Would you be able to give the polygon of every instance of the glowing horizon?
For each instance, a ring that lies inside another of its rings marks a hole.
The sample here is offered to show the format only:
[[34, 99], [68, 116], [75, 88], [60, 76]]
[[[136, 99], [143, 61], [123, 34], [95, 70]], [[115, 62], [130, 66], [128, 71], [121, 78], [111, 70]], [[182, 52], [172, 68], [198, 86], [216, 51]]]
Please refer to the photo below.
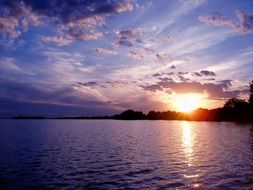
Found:
[[191, 112], [201, 107], [205, 107], [205, 105], [200, 94], [196, 94], [190, 93], [188, 94], [183, 94], [179, 95], [174, 98], [174, 105], [177, 111], [184, 112]]

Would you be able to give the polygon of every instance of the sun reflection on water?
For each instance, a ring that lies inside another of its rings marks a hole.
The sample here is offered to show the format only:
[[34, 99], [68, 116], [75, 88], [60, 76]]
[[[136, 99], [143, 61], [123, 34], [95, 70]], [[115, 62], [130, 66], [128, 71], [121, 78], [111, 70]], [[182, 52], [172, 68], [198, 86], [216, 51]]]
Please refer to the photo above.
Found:
[[190, 123], [185, 121], [182, 124], [182, 142], [183, 150], [185, 154], [185, 156], [187, 160], [188, 166], [191, 166], [192, 162], [193, 145], [193, 136], [192, 127]]
[[184, 121], [182, 124], [182, 145], [183, 151], [185, 155], [185, 159], [187, 164], [187, 168], [185, 168], [186, 173], [184, 175], [185, 178], [192, 181], [192, 183], [191, 183], [193, 188], [199, 188], [200, 186], [201, 185], [197, 182], [200, 175], [197, 170], [194, 169], [197, 163], [196, 164], [197, 160], [195, 159], [194, 158], [194, 140], [195, 136], [194, 132], [194, 128], [190, 122]]

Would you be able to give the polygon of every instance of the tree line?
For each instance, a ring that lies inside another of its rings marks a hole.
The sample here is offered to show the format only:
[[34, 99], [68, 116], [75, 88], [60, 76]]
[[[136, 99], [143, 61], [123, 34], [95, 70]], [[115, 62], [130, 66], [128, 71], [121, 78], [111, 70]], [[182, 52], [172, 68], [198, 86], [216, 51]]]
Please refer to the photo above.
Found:
[[205, 121], [228, 121], [249, 122], [253, 122], [253, 80], [249, 86], [249, 98], [248, 100], [237, 98], [232, 98], [226, 101], [226, 102], [222, 108], [212, 109], [211, 110], [200, 108], [190, 113], [177, 112], [173, 111], [150, 111], [147, 115], [140, 111], [127, 110], [117, 115], [112, 116], [113, 119], [132, 120], [144, 119], [151, 120], [182, 120]]

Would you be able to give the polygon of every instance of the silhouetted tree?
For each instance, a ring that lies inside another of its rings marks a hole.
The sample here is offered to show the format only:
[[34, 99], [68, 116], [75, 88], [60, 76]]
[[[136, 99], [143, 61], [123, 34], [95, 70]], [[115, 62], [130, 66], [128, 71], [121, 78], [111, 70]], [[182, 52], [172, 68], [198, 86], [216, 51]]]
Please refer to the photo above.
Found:
[[250, 84], [250, 90], [249, 103], [252, 107], [253, 103], [253, 79]]
[[229, 99], [224, 105], [224, 108], [227, 109], [240, 109], [246, 107], [248, 105], [246, 101], [242, 99], [234, 98]]
[[227, 101], [222, 109], [221, 116], [221, 120], [236, 121], [246, 121], [251, 120], [250, 113], [250, 109], [248, 102], [246, 102], [246, 100], [236, 98], [232, 98]]
[[123, 112], [119, 115], [115, 115], [114, 118], [116, 119], [131, 120], [146, 119], [146, 115], [143, 112], [139, 111], [129, 110], [127, 110]]

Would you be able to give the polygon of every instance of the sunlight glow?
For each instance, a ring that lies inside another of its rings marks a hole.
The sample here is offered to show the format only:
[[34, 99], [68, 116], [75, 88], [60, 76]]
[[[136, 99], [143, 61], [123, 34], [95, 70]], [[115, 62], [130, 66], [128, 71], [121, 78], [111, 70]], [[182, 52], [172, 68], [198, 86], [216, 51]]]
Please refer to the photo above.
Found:
[[177, 95], [174, 100], [174, 106], [178, 111], [183, 112], [190, 112], [200, 107], [201, 105], [201, 95], [197, 94], [183, 94], [181, 95]]
[[197, 164], [197, 161], [195, 156], [194, 155], [194, 148], [195, 134], [194, 129], [195, 129], [191, 122], [183, 121], [182, 124], [182, 145], [183, 151], [185, 155], [185, 162], [186, 162], [188, 167], [185, 169], [185, 173], [184, 176], [187, 180], [191, 180], [193, 182], [192, 185], [193, 189], [197, 189], [200, 187], [200, 183], [198, 183], [200, 175], [199, 170], [194, 169]]
[[182, 127], [182, 143], [184, 150], [185, 153], [187, 158], [188, 159], [190, 160], [192, 156], [192, 147], [193, 149], [192, 136], [193, 138], [192, 130], [191, 126], [189, 122], [184, 121]]

